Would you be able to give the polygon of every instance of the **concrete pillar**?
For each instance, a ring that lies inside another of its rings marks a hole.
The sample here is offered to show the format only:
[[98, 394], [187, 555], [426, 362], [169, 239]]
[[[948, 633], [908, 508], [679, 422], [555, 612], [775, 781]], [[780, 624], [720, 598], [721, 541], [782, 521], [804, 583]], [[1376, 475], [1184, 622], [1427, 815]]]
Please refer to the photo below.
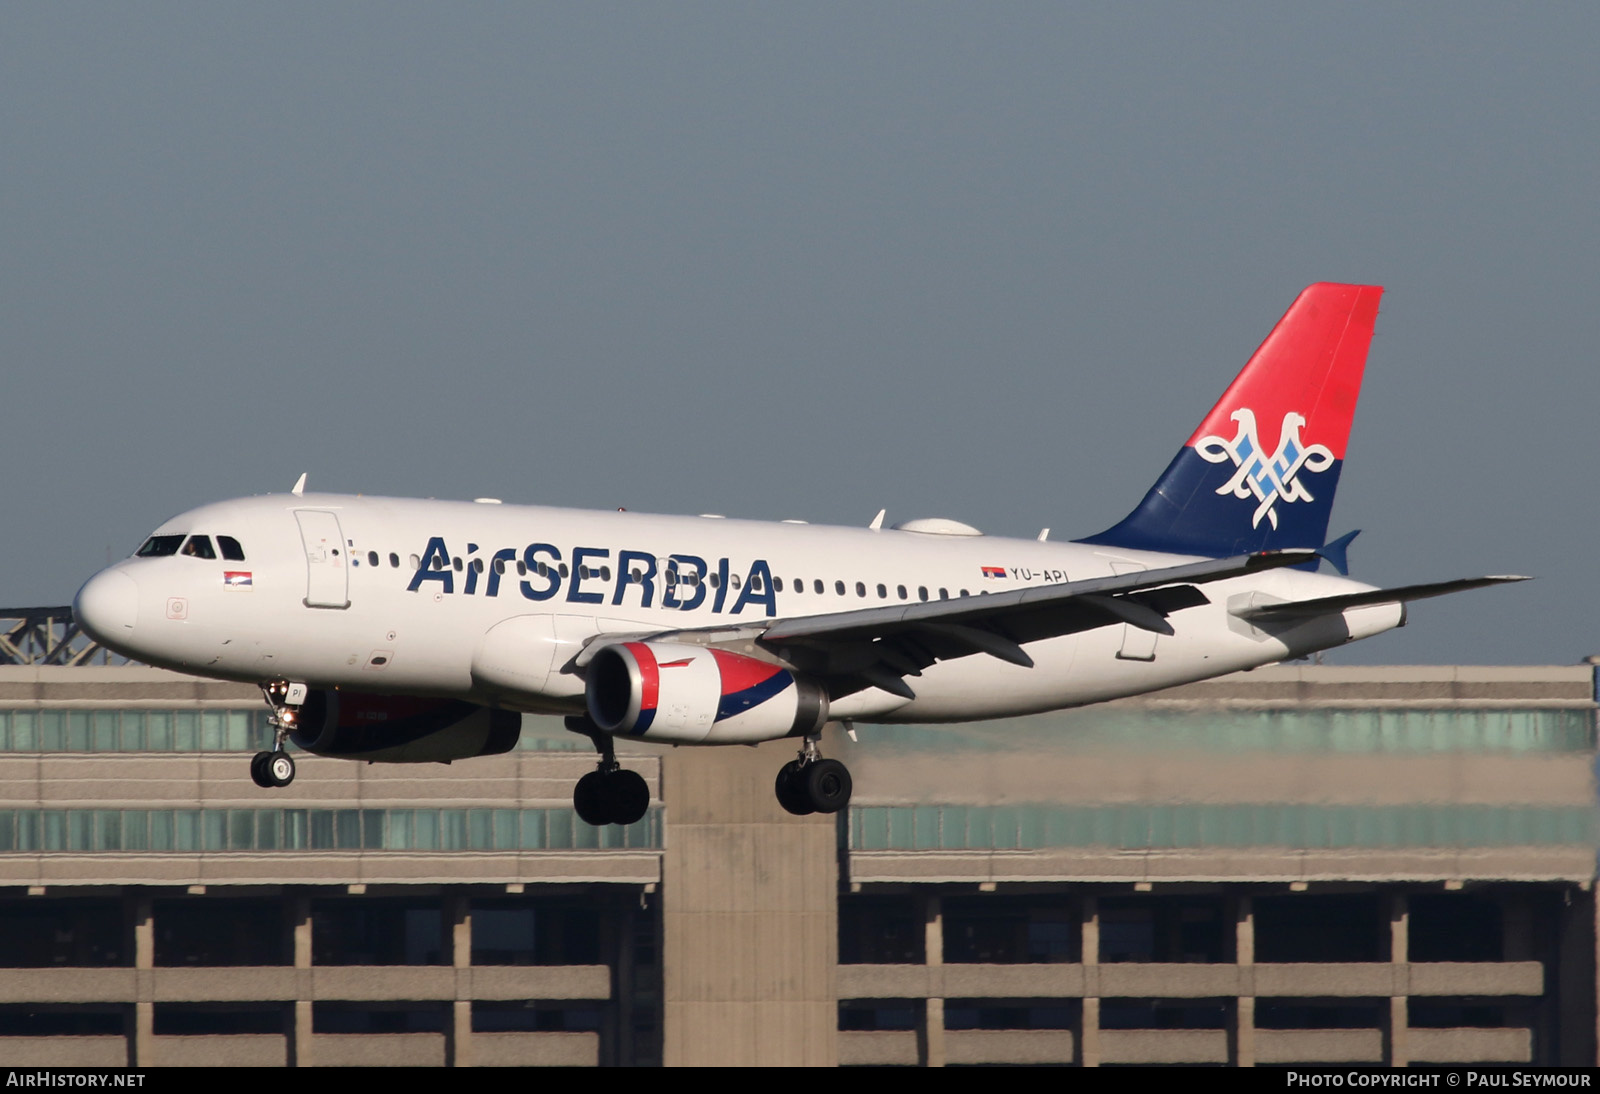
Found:
[[291, 1066], [304, 1067], [313, 1065], [313, 972], [313, 924], [309, 897], [301, 892], [289, 896], [288, 916], [290, 924], [293, 966], [295, 970], [296, 998], [292, 1005], [289, 1036], [288, 1057]]
[[602, 1050], [602, 1065], [632, 1065], [636, 1059], [633, 1029], [633, 1012], [635, 993], [634, 945], [633, 940], [637, 910], [629, 906], [608, 911], [605, 922], [608, 928], [602, 934], [602, 959], [612, 971], [613, 1006], [609, 1010], [605, 1040]]
[[462, 1067], [473, 1065], [471, 1018], [471, 998], [460, 998], [470, 983], [471, 959], [472, 938], [470, 902], [466, 894], [450, 893], [444, 899], [444, 917], [448, 933], [452, 967], [456, 970], [456, 998], [452, 1000], [447, 1028], [447, 1057], [451, 1066]]
[[1592, 888], [1573, 889], [1568, 894], [1560, 911], [1561, 925], [1557, 954], [1553, 969], [1547, 966], [1547, 974], [1556, 976], [1559, 1023], [1560, 1064], [1567, 1066], [1596, 1066], [1600, 1061], [1600, 978], [1595, 975], [1600, 959], [1600, 901]]
[[1082, 1004], [1079, 1038], [1079, 1063], [1086, 1067], [1098, 1067], [1100, 1063], [1100, 993], [1098, 972], [1100, 949], [1100, 936], [1097, 898], [1090, 896], [1084, 898], [1081, 905], [1081, 957], [1085, 972], [1085, 997]]
[[795, 743], [787, 740], [754, 748], [674, 749], [663, 755], [661, 797], [666, 809], [660, 902], [663, 931], [663, 1058], [668, 1066], [837, 1065], [838, 835], [844, 816], [791, 816], [776, 803], [773, 786], [778, 769], [795, 755]]
[[[1501, 930], [1501, 961], [1540, 961], [1541, 932], [1536, 924], [1536, 912], [1524, 889], [1519, 888], [1499, 893], [1496, 903], [1500, 912]], [[1553, 1004], [1556, 984], [1546, 965], [1546, 992], [1542, 998], [1514, 998], [1506, 1000], [1502, 1010], [1506, 1026], [1527, 1028], [1533, 1031], [1534, 1064], [1553, 1064], [1554, 1030], [1558, 1020], [1558, 1013]]]
[[[931, 996], [925, 999], [919, 1049], [922, 1064], [929, 1067], [944, 1067], [946, 1062], [945, 1039], [945, 999], [941, 996]], [[938, 895], [923, 897], [921, 904], [924, 926], [925, 950], [925, 963], [931, 970], [942, 967], [944, 945], [942, 923], [942, 901]]]
[[1234, 902], [1236, 964], [1238, 972], [1238, 992], [1232, 1026], [1232, 1059], [1236, 1066], [1255, 1067], [1255, 1004], [1253, 967], [1254, 958], [1253, 904], [1248, 894], [1236, 898]]
[[137, 987], [132, 1034], [129, 1054], [130, 1066], [147, 1067], [154, 1065], [153, 1007], [154, 931], [152, 901], [148, 893], [138, 893], [131, 902], [135, 975]]
[[1388, 1027], [1388, 1061], [1391, 1066], [1409, 1066], [1408, 970], [1409, 952], [1409, 912], [1407, 895], [1402, 892], [1391, 894], [1389, 913], [1390, 940], [1393, 992], [1390, 999], [1390, 1011]]

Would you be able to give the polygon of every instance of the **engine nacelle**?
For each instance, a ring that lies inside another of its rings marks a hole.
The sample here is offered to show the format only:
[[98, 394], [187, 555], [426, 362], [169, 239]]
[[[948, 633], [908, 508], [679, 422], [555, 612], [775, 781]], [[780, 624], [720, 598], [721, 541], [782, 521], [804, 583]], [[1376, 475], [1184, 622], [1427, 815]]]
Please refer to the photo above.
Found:
[[290, 738], [302, 749], [318, 755], [381, 762], [439, 762], [507, 752], [517, 745], [522, 719], [517, 712], [489, 709], [462, 700], [369, 694], [328, 689], [312, 689], [300, 709]]
[[695, 744], [750, 743], [817, 731], [828, 720], [828, 696], [820, 685], [769, 662], [719, 649], [676, 643], [630, 642], [605, 646], [593, 655], [586, 670], [586, 699], [590, 717], [603, 731], [657, 740]]

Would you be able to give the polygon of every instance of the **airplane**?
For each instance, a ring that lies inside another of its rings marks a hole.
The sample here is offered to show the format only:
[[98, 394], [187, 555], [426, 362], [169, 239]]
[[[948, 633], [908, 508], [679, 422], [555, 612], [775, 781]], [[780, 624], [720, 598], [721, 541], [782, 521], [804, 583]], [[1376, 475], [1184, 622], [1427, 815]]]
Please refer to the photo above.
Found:
[[1130, 696], [1307, 655], [1403, 626], [1410, 601], [1524, 578], [1491, 576], [1380, 589], [1349, 579], [1345, 553], [1355, 532], [1326, 543], [1327, 528], [1383, 288], [1320, 282], [1303, 290], [1131, 514], [1103, 532], [1070, 542], [992, 537], [956, 520], [936, 518], [854, 527], [506, 505], [495, 499], [443, 501], [306, 493], [304, 474], [291, 492], [207, 504], [165, 521], [130, 557], [90, 577], [73, 601], [78, 625], [105, 647], [152, 666], [259, 685], [272, 712], [273, 746], [251, 759], [251, 777], [262, 788], [288, 786], [296, 771], [287, 741], [313, 754], [376, 762], [448, 762], [515, 748], [522, 713], [555, 714], [594, 743], [600, 759], [574, 786], [574, 810], [590, 825], [636, 823], [650, 804], [645, 780], [616, 761], [617, 738], [681, 745], [728, 745], [797, 738], [798, 753], [775, 777], [776, 799], [790, 814], [833, 813], [848, 805], [853, 787], [847, 767], [818, 748], [824, 724], [956, 722], [1024, 715]]

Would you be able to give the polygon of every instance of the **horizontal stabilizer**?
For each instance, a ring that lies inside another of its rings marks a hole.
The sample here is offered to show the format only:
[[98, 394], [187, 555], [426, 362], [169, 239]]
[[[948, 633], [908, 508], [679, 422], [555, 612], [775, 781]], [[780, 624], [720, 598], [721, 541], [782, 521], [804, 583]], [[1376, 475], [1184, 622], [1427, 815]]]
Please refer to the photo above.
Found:
[[1342, 611], [1348, 608], [1379, 604], [1400, 603], [1500, 584], [1528, 580], [1524, 575], [1495, 575], [1482, 577], [1367, 591], [1297, 602], [1256, 606], [1235, 613], [1241, 618], [1252, 621], [1305, 617]]

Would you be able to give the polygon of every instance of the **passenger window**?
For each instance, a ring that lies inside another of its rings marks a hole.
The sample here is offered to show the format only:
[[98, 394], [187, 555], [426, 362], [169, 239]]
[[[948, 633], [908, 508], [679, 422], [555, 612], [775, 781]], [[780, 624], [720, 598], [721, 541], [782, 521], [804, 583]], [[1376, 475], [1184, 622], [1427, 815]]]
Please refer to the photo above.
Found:
[[[380, 559], [378, 553], [375, 551], [369, 551], [367, 556], [369, 565], [373, 567], [376, 567], [380, 565]], [[221, 542], [221, 537], [219, 537], [219, 542]]]
[[569, 576], [569, 568], [567, 563], [563, 562], [559, 564], [557, 571], [560, 578], [564, 580]]
[[899, 585], [897, 588], [898, 597], [903, 600], [907, 599], [907, 591], [905, 586]]
[[602, 580], [606, 581], [610, 581], [611, 577], [609, 566], [602, 566], [600, 572]]
[[497, 575], [503, 575], [505, 572], [505, 560], [498, 558], [494, 560], [494, 570]]
[[950, 597], [946, 588], [941, 588], [938, 590], [939, 600], [946, 600]]
[[457, 572], [462, 572], [464, 567], [462, 559], [459, 557], [455, 557], [452, 562], [453, 569]]
[[864, 583], [857, 581], [855, 587], [857, 596], [863, 598], [867, 595]]
[[880, 582], [877, 586], [877, 593], [880, 599], [887, 599], [887, 590], [885, 585]]
[[485, 566], [483, 559], [474, 559], [471, 564], [474, 571], [480, 574], [484, 572]]
[[398, 554], [391, 552], [389, 555], [389, 561], [392, 568], [398, 568], [400, 563]]
[[420, 568], [420, 558], [415, 554], [411, 554], [409, 557], [409, 565], [411, 569], [415, 570]]
[[183, 535], [151, 536], [137, 551], [135, 557], [165, 557], [175, 555], [184, 539]]
[[739, 590], [741, 579], [738, 574], [730, 575], [729, 584], [730, 588]]
[[815, 579], [813, 583], [813, 588], [815, 593], [821, 595], [824, 591], [824, 582], [820, 579]]
[[189, 538], [182, 551], [183, 555], [209, 560], [214, 560], [216, 556], [210, 537], [197, 535]]
[[919, 586], [918, 591], [919, 599], [925, 603], [928, 599], [928, 591], [926, 587]]
[[964, 589], [960, 589], [959, 592], [960, 597], [964, 598], [969, 596], [968, 590]]
[[432, 559], [432, 569], [437, 571], [444, 569], [444, 562], [441, 556], [435, 555]]
[[[519, 576], [526, 576], [527, 572], [527, 567], [524, 561], [517, 561], [516, 566], [517, 572]], [[541, 573], [541, 576], [548, 576], [545, 574]], [[541, 564], [541, 569], [543, 565]]]
[[844, 596], [846, 592], [845, 583], [841, 580], [835, 580], [835, 593], [839, 596]]
[[720, 575], [714, 572], [709, 575], [709, 584], [712, 589], [716, 589], [720, 588]]
[[224, 560], [235, 561], [245, 561], [245, 555], [239, 542], [234, 537], [218, 535], [217, 542]]

